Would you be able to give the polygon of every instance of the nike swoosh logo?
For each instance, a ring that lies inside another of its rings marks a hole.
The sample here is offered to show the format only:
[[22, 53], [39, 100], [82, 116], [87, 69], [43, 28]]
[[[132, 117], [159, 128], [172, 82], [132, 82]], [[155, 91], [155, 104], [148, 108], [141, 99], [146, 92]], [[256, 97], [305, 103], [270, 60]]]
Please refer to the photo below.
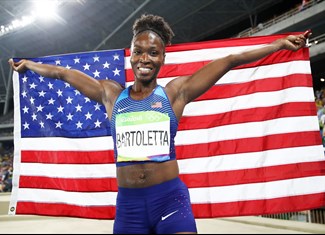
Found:
[[170, 213], [165, 216], [162, 216], [161, 218], [162, 222], [164, 220], [175, 213], [179, 211], [177, 210], [175, 211], [174, 211]]
[[129, 107], [121, 108], [122, 109], [118, 108], [117, 112], [121, 112], [126, 109], [130, 107], [128, 106]]

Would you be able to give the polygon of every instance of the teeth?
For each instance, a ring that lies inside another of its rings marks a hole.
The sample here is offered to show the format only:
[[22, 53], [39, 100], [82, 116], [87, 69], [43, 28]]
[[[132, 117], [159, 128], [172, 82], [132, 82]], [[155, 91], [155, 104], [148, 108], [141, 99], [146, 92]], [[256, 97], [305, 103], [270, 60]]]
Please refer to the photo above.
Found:
[[139, 68], [140, 71], [151, 71], [153, 69], [149, 68]]

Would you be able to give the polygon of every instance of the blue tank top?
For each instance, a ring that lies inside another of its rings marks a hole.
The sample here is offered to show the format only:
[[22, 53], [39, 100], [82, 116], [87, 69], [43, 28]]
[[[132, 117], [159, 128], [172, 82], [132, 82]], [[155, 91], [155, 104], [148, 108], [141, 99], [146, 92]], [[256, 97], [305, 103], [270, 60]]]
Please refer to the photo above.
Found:
[[111, 123], [111, 132], [114, 143], [114, 153], [116, 165], [118, 167], [133, 164], [141, 164], [151, 162], [161, 162], [176, 159], [174, 139], [178, 128], [178, 121], [167, 96], [163, 88], [158, 85], [149, 96], [142, 100], [135, 100], [130, 97], [130, 92], [131, 86], [122, 91], [115, 103], [112, 114]]

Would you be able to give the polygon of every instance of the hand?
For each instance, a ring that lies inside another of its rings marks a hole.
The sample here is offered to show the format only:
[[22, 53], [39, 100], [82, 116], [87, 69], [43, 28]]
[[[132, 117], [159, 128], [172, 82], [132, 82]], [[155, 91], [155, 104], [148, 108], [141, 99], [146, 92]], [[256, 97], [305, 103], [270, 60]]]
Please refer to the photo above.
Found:
[[305, 46], [306, 44], [307, 39], [309, 38], [311, 34], [311, 30], [308, 30], [303, 33], [304, 34], [294, 35], [290, 35], [282, 40], [283, 45], [283, 49], [292, 50], [292, 51], [296, 51]]
[[27, 69], [26, 62], [27, 64], [27, 60], [23, 59], [17, 62], [14, 62], [13, 59], [9, 59], [8, 63], [9, 63], [12, 68], [16, 71], [20, 73], [24, 73]]

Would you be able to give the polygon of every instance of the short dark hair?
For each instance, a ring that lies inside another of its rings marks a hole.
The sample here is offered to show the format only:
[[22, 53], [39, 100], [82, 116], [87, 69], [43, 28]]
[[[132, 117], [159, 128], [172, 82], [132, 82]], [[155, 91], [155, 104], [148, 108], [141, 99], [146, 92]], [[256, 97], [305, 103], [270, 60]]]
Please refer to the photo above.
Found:
[[140, 18], [136, 19], [136, 20], [133, 25], [133, 37], [142, 32], [148, 30], [155, 32], [161, 38], [165, 45], [170, 45], [172, 39], [174, 35], [174, 33], [169, 25], [164, 19], [163, 17], [155, 15], [149, 14], [142, 14]]

